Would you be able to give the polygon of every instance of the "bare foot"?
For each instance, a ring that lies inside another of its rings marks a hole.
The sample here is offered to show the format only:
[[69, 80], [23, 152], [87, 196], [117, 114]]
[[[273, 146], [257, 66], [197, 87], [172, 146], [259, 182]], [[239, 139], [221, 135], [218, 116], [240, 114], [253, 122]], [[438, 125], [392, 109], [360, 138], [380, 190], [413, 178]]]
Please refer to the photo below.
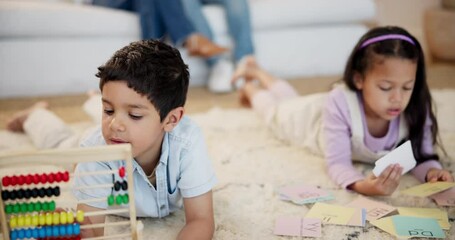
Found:
[[247, 81], [249, 82], [245, 82], [244, 86], [238, 90], [240, 104], [244, 107], [250, 108], [252, 107], [251, 103], [251, 99], [260, 89], [260, 88], [257, 83], [252, 81]]
[[23, 110], [16, 113], [8, 120], [6, 125], [6, 129], [15, 132], [22, 132], [24, 131], [23, 126], [24, 123], [27, 118], [32, 111], [38, 108], [48, 108], [48, 102], [42, 101], [40, 101], [28, 108]]
[[223, 47], [216, 44], [204, 36], [200, 34], [193, 34], [188, 37], [188, 38], [186, 42], [186, 48], [187, 48], [190, 55], [195, 56], [200, 56], [206, 58], [212, 57], [218, 55], [219, 55], [229, 50], [228, 49], [228, 48]]
[[253, 80], [255, 77], [255, 73], [253, 72], [259, 68], [259, 67], [254, 56], [250, 55], [244, 57], [240, 60], [234, 73], [231, 79], [231, 81], [233, 84], [242, 78], [247, 81]]

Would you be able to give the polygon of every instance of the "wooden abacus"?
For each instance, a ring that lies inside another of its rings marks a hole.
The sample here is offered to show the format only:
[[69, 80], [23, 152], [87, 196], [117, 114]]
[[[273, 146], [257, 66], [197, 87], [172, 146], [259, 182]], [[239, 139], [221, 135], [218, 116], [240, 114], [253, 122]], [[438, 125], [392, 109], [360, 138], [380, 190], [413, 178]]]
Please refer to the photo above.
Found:
[[[58, 149], [0, 154], [0, 168], [12, 167], [16, 168], [24, 164], [28, 167], [37, 166], [33, 173], [17, 175], [12, 174], [0, 176], [1, 180], [0, 188], [2, 195], [0, 199], [0, 222], [4, 240], [27, 239], [46, 239], [50, 238], [81, 239], [79, 234], [81, 229], [92, 228], [100, 228], [125, 225], [129, 225], [131, 232], [85, 239], [142, 239], [141, 235], [143, 226], [141, 222], [136, 220], [136, 212], [134, 200], [133, 163], [130, 144], [122, 144], [88, 148], [66, 149]], [[128, 208], [109, 209], [91, 212], [55, 211], [58, 207], [54, 200], [60, 196], [61, 188], [57, 184], [61, 182], [68, 182], [76, 175], [67, 171], [52, 173], [43, 173], [38, 171], [42, 165], [53, 166], [66, 166], [84, 162], [106, 162], [124, 159], [126, 168], [110, 171], [89, 172], [79, 173], [79, 175], [114, 174], [118, 173], [121, 178], [127, 178], [124, 182], [94, 186], [84, 186], [88, 188], [107, 187], [118, 190], [119, 187], [128, 193], [115, 196], [112, 195], [103, 199], [92, 199], [77, 201], [77, 203], [87, 203], [91, 201], [107, 201], [109, 206], [115, 203], [120, 204], [128, 204]], [[121, 214], [129, 214], [129, 221], [98, 224], [80, 224], [86, 216]], [[43, 202], [28, 202], [34, 198], [45, 198], [52, 200]], [[23, 185], [36, 185], [42, 188], [22, 188]], [[24, 215], [19, 213], [32, 213]]]

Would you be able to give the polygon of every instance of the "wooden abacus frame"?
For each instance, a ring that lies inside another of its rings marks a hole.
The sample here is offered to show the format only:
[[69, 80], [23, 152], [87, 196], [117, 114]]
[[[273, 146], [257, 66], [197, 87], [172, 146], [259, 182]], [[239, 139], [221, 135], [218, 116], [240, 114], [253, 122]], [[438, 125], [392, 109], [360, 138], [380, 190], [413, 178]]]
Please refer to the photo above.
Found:
[[[131, 233], [100, 237], [92, 238], [95, 239], [104, 239], [126, 237], [131, 237], [131, 239], [138, 240], [142, 239], [142, 230], [143, 226], [141, 222], [136, 220], [136, 211], [134, 198], [133, 165], [133, 161], [130, 144], [122, 144], [120, 145], [114, 145], [85, 148], [63, 149], [41, 150], [24, 152], [6, 153], [0, 154], [0, 168], [15, 166], [17, 164], [28, 164], [28, 166], [37, 165], [52, 165], [57, 166], [87, 162], [93, 162], [100, 161], [104, 162], [118, 160], [124, 160], [126, 164], [126, 173], [129, 186], [128, 191], [129, 199], [129, 218]], [[9, 231], [4, 201], [0, 197], [0, 221], [4, 240], [10, 240]], [[108, 214], [114, 210], [104, 210]], [[0, 184], [0, 191], [2, 191], [2, 184]], [[104, 227], [110, 224], [105, 222]]]

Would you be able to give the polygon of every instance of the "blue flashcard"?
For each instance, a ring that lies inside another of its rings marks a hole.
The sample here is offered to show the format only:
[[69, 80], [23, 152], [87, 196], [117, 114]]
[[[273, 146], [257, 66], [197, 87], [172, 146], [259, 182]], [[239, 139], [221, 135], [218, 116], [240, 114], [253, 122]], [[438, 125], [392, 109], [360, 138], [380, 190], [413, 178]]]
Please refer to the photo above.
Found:
[[445, 238], [445, 234], [438, 223], [436, 219], [428, 218], [413, 217], [407, 216], [396, 215], [391, 217], [397, 234], [397, 235], [401, 237], [416, 237], [437, 238]]

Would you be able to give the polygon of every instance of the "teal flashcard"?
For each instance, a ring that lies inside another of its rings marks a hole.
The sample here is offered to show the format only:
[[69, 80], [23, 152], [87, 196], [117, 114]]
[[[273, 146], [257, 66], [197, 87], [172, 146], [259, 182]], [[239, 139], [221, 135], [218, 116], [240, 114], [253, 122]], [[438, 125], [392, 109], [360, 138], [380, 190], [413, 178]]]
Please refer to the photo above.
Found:
[[445, 238], [445, 234], [438, 223], [436, 219], [428, 218], [413, 217], [407, 216], [396, 215], [391, 217], [397, 234], [397, 235], [401, 237], [415, 237], [436, 238]]

